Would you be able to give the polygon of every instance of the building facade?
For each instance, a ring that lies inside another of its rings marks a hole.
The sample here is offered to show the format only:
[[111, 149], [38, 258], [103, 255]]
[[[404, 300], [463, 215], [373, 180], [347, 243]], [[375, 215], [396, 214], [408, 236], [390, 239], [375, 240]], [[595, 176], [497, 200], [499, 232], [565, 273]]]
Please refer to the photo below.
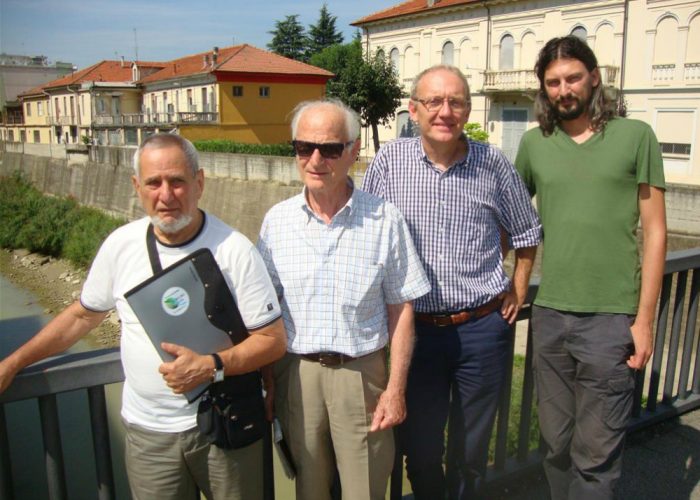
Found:
[[115, 145], [137, 145], [148, 135], [158, 132], [176, 132], [192, 140], [209, 139], [226, 139], [249, 143], [278, 143], [290, 140], [289, 115], [299, 101], [323, 97], [326, 83], [333, 73], [244, 44], [210, 51], [166, 62], [124, 61], [103, 61], [80, 71], [29, 90], [19, 95], [20, 105], [15, 121], [0, 125], [0, 139], [11, 142]]
[[[626, 109], [628, 117], [645, 121], [653, 127], [661, 143], [667, 180], [676, 183], [700, 185], [700, 115], [700, 2], [679, 0], [577, 1], [539, 0], [411, 0], [360, 19], [353, 24], [363, 29], [364, 49], [370, 53], [381, 51], [390, 58], [408, 93], [414, 75], [431, 65], [445, 63], [458, 66], [468, 78], [472, 94], [471, 122], [478, 122], [489, 134], [489, 141], [502, 148], [509, 158], [514, 159], [520, 139], [525, 130], [537, 126], [533, 104], [538, 85], [534, 65], [538, 51], [552, 37], [574, 34], [586, 40], [598, 57], [604, 84]], [[414, 132], [408, 116], [408, 99], [404, 99], [392, 124], [381, 130], [381, 143]]]

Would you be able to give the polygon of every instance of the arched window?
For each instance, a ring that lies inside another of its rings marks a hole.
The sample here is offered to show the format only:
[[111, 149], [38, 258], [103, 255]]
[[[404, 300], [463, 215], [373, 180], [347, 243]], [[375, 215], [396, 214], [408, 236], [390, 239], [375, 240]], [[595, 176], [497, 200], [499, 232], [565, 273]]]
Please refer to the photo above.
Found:
[[571, 35], [577, 37], [581, 40], [585, 42], [587, 42], [587, 31], [585, 27], [581, 26], [577, 26], [571, 31]]
[[454, 65], [454, 44], [448, 41], [443, 45], [442, 50], [441, 63], [447, 65]]
[[383, 58], [385, 57], [385, 53], [383, 49], [382, 48], [378, 48], [376, 52], [376, 56], [379, 57]]
[[499, 69], [504, 70], [508, 70], [513, 69], [514, 57], [514, 38], [510, 35], [504, 35], [501, 39], [500, 45], [499, 58]]
[[402, 111], [397, 114], [396, 118], [397, 128], [397, 138], [404, 137], [415, 137], [419, 135], [419, 131], [418, 128], [410, 118], [408, 111]]
[[389, 56], [392, 66], [397, 74], [401, 73], [400, 72], [399, 63], [399, 51], [397, 48], [393, 48], [390, 52]]

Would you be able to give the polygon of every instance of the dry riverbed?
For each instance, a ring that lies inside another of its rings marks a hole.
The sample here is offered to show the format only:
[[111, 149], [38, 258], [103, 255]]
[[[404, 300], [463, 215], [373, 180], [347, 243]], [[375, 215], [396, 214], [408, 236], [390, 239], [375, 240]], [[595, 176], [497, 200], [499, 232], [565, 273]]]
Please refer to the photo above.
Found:
[[[77, 268], [67, 261], [41, 255], [24, 250], [12, 250], [0, 249], [0, 273], [8, 280], [17, 286], [33, 293], [38, 299], [46, 314], [55, 315], [79, 297], [81, 288], [86, 276], [86, 271]], [[115, 312], [111, 312], [102, 324], [96, 328], [88, 335], [87, 340], [99, 347], [111, 347], [119, 345], [119, 335], [120, 325]]]

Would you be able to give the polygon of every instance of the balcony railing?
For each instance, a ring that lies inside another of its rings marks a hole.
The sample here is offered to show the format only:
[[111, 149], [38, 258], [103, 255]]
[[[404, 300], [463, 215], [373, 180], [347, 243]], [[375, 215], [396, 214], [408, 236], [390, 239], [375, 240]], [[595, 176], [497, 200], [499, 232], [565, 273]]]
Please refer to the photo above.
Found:
[[700, 61], [695, 63], [686, 63], [684, 66], [684, 80], [688, 83], [696, 83], [694, 84], [700, 83]]
[[24, 123], [24, 118], [21, 116], [5, 116], [3, 120], [3, 124], [6, 125], [23, 125]]
[[136, 113], [112, 115], [96, 115], [93, 120], [93, 125], [98, 126], [130, 126], [153, 125], [173, 125], [185, 123], [216, 123], [218, 120], [218, 113], [214, 112], [163, 112], [159, 113]]
[[[101, 350], [63, 356], [37, 364], [22, 371], [5, 393], [0, 394], [0, 498], [13, 498], [12, 476], [4, 404], [25, 399], [38, 399], [43, 433], [49, 499], [66, 499], [66, 482], [56, 406], [56, 394], [81, 389], [87, 391], [90, 410], [97, 479], [96, 498], [114, 499], [114, 486], [104, 391], [105, 385], [123, 381], [123, 375], [118, 350]], [[700, 248], [668, 253], [656, 325], [656, 338], [652, 360], [645, 370], [638, 371], [632, 419], [628, 430], [634, 431], [700, 408], [700, 358], [696, 351], [700, 294]], [[514, 384], [513, 371], [509, 372], [499, 405], [496, 429], [494, 462], [488, 467], [487, 484], [504, 484], [539, 466], [542, 460], [540, 449], [530, 447], [530, 432], [534, 403], [534, 378], [532, 370], [532, 331], [528, 326], [523, 378], [522, 392], [518, 422], [509, 422], [511, 397]], [[265, 499], [274, 499], [271, 447], [268, 434], [265, 446]], [[400, 500], [403, 470], [398, 455], [391, 482], [391, 500]], [[510, 455], [507, 450], [508, 424], [513, 424], [518, 428], [517, 449]], [[519, 312], [518, 321], [528, 320], [531, 312], [529, 305]], [[531, 284], [527, 300], [531, 301], [536, 293], [538, 284]], [[514, 341], [510, 351], [511, 366], [514, 358]], [[37, 491], [37, 497], [47, 496]]]
[[[520, 69], [522, 70], [508, 70], [486, 71], [484, 77], [484, 91], [489, 92], [507, 92], [528, 91], [533, 92], [539, 90], [539, 82], [534, 70]], [[619, 87], [618, 76], [619, 72], [619, 68], [615, 66], [600, 66], [601, 79], [605, 86]]]
[[675, 64], [656, 64], [652, 66], [652, 82], [655, 84], [664, 84], [669, 83], [674, 80], [675, 68]]

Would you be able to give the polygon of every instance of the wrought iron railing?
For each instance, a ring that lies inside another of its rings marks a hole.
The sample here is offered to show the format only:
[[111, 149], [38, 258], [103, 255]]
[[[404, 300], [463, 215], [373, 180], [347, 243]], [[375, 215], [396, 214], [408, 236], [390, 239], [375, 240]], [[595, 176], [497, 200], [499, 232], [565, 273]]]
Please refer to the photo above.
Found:
[[[123, 375], [119, 353], [116, 348], [65, 355], [33, 365], [21, 372], [6, 392], [0, 395], [0, 498], [13, 499], [12, 476], [4, 404], [20, 400], [39, 399], [49, 499], [66, 499], [66, 482], [63, 464], [64, 459], [58, 426], [56, 395], [63, 392], [81, 389], [88, 393], [95, 460], [97, 466], [96, 497], [102, 500], [115, 499], [104, 386], [123, 381]], [[700, 407], [700, 344], [698, 337], [698, 305], [700, 298], [700, 248], [668, 253], [657, 319], [654, 357], [647, 369], [638, 372], [633, 413], [630, 430], [637, 430]], [[489, 467], [487, 482], [493, 484], [513, 481], [541, 464], [542, 457], [538, 446], [531, 446], [530, 435], [533, 407], [535, 403], [532, 364], [531, 331], [528, 326], [517, 438], [515, 454], [508, 454], [507, 443], [513, 375], [511, 370], [499, 405], [493, 462]], [[268, 435], [265, 449], [266, 499], [273, 499], [272, 456]], [[397, 456], [397, 465], [392, 476], [391, 499], [400, 500], [403, 468]], [[531, 308], [525, 307], [519, 312], [518, 321], [529, 320]], [[528, 302], [535, 296], [537, 285], [532, 284], [529, 291]], [[514, 354], [514, 343], [511, 347], [511, 366]]]

